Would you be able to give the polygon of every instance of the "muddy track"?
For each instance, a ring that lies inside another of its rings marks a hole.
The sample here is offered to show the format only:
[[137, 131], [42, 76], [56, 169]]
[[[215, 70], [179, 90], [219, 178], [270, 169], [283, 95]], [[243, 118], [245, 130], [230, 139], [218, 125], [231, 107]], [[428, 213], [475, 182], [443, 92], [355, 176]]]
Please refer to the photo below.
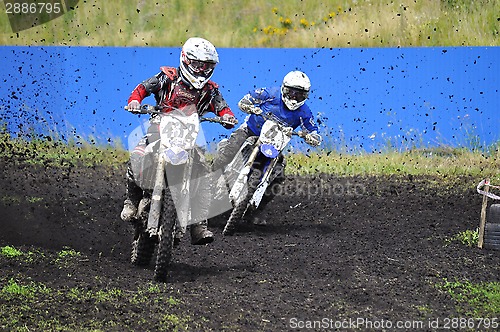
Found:
[[[470, 248], [457, 242], [447, 243], [447, 239], [462, 231], [474, 229], [478, 226], [481, 198], [474, 190], [480, 179], [468, 178], [456, 179], [446, 186], [437, 185], [435, 179], [427, 177], [335, 177], [323, 175], [314, 177], [288, 177], [283, 195], [278, 196], [267, 212], [268, 226], [242, 230], [232, 237], [222, 237], [223, 222], [211, 224], [217, 240], [208, 246], [190, 246], [187, 236], [176, 251], [168, 282], [139, 304], [123, 296], [109, 302], [97, 302], [91, 299], [75, 301], [63, 296], [51, 298], [50, 305], [36, 304], [17, 325], [37, 331], [36, 319], [56, 318], [61, 326], [108, 330], [167, 330], [174, 326], [194, 331], [249, 331], [280, 331], [293, 329], [295, 323], [327, 319], [332, 322], [365, 319], [375, 321], [422, 320], [460, 316], [455, 301], [435, 286], [444, 280], [499, 281], [500, 260], [498, 252]], [[152, 281], [153, 267], [141, 269], [132, 266], [129, 261], [132, 227], [121, 222], [118, 218], [124, 196], [124, 168], [82, 167], [62, 168], [36, 167], [0, 161], [0, 246], [12, 245], [21, 250], [43, 252], [44, 256], [28, 263], [0, 257], [1, 276], [0, 290], [12, 279], [40, 282], [54, 289], [66, 290], [76, 287], [95, 292], [104, 289], [119, 288], [128, 294], [138, 294], [138, 289]], [[82, 254], [76, 263], [63, 267], [54, 265], [54, 258], [62, 248], [72, 248]], [[1, 318], [24, 303], [22, 298], [0, 299]], [[182, 318], [180, 323], [172, 323], [165, 318], [165, 312]], [[178, 299], [175, 305], [154, 300], [168, 297]], [[468, 182], [470, 186], [453, 186]]]

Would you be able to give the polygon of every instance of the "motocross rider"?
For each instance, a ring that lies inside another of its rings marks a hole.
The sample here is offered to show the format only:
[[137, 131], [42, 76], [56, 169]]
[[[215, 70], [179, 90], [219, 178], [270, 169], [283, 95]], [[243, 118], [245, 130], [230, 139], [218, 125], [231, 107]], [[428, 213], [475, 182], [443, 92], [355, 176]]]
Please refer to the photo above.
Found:
[[[233, 132], [227, 140], [219, 145], [218, 153], [212, 164], [212, 170], [217, 171], [229, 164], [247, 138], [251, 136], [259, 136], [265, 119], [257, 115], [271, 113], [287, 125], [294, 129], [300, 126], [306, 131], [304, 138], [306, 143], [312, 146], [318, 146], [323, 139], [318, 133], [318, 127], [314, 120], [312, 113], [306, 102], [310, 92], [311, 84], [307, 75], [300, 71], [292, 71], [284, 76], [281, 87], [261, 88], [251, 91], [238, 102], [238, 107], [244, 112], [250, 114], [239, 128]], [[267, 222], [260, 216], [266, 204], [271, 201], [276, 190], [270, 189], [276, 185], [281, 185], [284, 180], [284, 170], [286, 163], [284, 157], [280, 155], [280, 161], [277, 165], [275, 171], [277, 175], [272, 185], [268, 187], [257, 211], [253, 211], [251, 217], [253, 224], [263, 225]]]
[[[175, 108], [179, 109], [194, 104], [200, 117], [207, 112], [212, 112], [221, 117], [227, 123], [222, 125], [230, 130], [237, 122], [233, 113], [219, 91], [217, 84], [210, 79], [219, 60], [217, 51], [213, 44], [202, 38], [194, 37], [188, 39], [183, 45], [180, 55], [180, 64], [178, 68], [170, 67], [160, 67], [161, 71], [157, 74], [137, 85], [128, 99], [128, 110], [133, 112], [140, 110], [141, 102], [153, 93], [157, 105], [161, 107], [161, 112], [170, 112]], [[121, 215], [121, 219], [126, 222], [133, 222], [137, 213], [139, 203], [143, 196], [143, 191], [138, 184], [138, 179], [142, 174], [142, 170], [138, 171], [133, 165], [139, 164], [145, 157], [145, 149], [147, 145], [159, 139], [159, 122], [158, 117], [153, 115], [149, 120], [150, 124], [147, 135], [140, 141], [131, 154], [127, 170], [127, 176], [126, 197]], [[190, 226], [191, 243], [197, 245], [207, 244], [213, 242], [213, 233], [207, 229], [206, 216], [210, 205], [211, 191], [209, 181], [202, 181], [197, 189], [195, 198], [196, 202], [192, 208], [194, 213], [198, 214], [195, 220], [205, 220]], [[204, 160], [196, 160], [193, 172], [201, 178], [210, 171]]]

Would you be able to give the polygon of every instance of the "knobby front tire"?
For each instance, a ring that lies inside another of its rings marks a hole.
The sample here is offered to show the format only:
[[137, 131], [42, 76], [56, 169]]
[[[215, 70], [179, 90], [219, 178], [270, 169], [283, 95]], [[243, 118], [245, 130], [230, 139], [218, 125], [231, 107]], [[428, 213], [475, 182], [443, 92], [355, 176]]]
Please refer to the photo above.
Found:
[[247, 209], [248, 205], [256, 190], [260, 181], [261, 171], [257, 169], [253, 169], [248, 179], [247, 188], [247, 194], [244, 199], [239, 202], [233, 209], [223, 231], [223, 235], [233, 235], [236, 230], [238, 224], [243, 218], [244, 214]]
[[172, 258], [174, 242], [175, 224], [176, 226], [177, 215], [171, 194], [168, 188], [164, 190], [160, 220], [159, 236], [158, 243], [158, 250], [154, 274], [154, 280], [162, 282], [166, 281], [168, 272]]

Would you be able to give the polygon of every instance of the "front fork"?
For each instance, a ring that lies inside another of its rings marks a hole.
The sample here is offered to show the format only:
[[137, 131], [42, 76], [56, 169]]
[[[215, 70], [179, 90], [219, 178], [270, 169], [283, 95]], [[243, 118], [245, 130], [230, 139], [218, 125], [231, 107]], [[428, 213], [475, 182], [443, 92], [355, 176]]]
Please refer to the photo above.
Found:
[[263, 196], [265, 192], [271, 181], [271, 175], [278, 161], [277, 157], [272, 160], [271, 161], [265, 170], [265, 173], [263, 174], [260, 182], [249, 203], [249, 205], [254, 206], [252, 207], [256, 208], [259, 206]]
[[[193, 165], [193, 159], [191, 156], [189, 161], [184, 165], [184, 169], [182, 173], [182, 183], [174, 188], [166, 187], [165, 177], [166, 175], [168, 180], [168, 175], [165, 168], [166, 166], [166, 162], [163, 154], [159, 154], [159, 158], [157, 166], [155, 182], [151, 198], [151, 202], [146, 229], [150, 236], [154, 236], [158, 235], [160, 217], [164, 190], [170, 190], [177, 213], [177, 219], [179, 222], [177, 231], [183, 234], [191, 218], [190, 197], [190, 189], [191, 181], [190, 181]], [[172, 179], [171, 183], [175, 183], [177, 179]]]
[[164, 173], [165, 160], [163, 154], [159, 154], [158, 159], [155, 182], [153, 192], [151, 198], [150, 209], [147, 223], [146, 227], [146, 231], [152, 236], [158, 236], [160, 214], [161, 212], [163, 191], [165, 188], [165, 171]]
[[191, 199], [190, 195], [191, 177], [194, 160], [194, 158], [191, 154], [188, 161], [184, 166], [182, 182], [180, 188], [175, 196], [177, 199], [174, 198], [174, 202], [177, 208], [177, 213], [179, 224], [179, 232], [184, 233], [188, 224], [191, 220], [191, 209], [190, 207]]
[[[257, 142], [255, 147], [241, 171], [236, 180], [230, 192], [229, 197], [234, 207], [238, 202], [238, 198], [240, 198], [242, 190], [247, 183], [249, 175], [260, 150], [258, 142]], [[256, 208], [258, 207], [266, 190], [268, 186], [271, 181], [271, 176], [274, 169], [278, 161], [278, 158], [274, 158], [265, 169], [264, 173], [261, 178], [260, 182], [257, 188], [250, 201], [250, 205]]]
[[237, 203], [237, 201], [240, 196], [242, 191], [248, 180], [248, 175], [250, 174], [251, 168], [259, 152], [260, 141], [259, 139], [256, 143], [254, 148], [247, 161], [244, 165], [242, 169], [239, 173], [233, 185], [229, 194], [229, 197], [234, 207]]

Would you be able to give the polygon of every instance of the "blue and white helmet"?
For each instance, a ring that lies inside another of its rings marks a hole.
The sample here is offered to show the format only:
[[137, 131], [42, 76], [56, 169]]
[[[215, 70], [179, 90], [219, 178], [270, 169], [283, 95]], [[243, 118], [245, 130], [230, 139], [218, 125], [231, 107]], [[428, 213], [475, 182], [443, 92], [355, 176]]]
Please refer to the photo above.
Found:
[[214, 45], [207, 40], [197, 37], [192, 37], [187, 40], [183, 46], [180, 56], [180, 75], [183, 81], [191, 85], [197, 89], [201, 89], [210, 79], [213, 74], [214, 69], [219, 61], [218, 54]]
[[282, 99], [286, 106], [291, 110], [295, 110], [304, 104], [308, 97], [311, 86], [310, 80], [306, 74], [300, 71], [290, 71], [284, 78], [282, 83], [281, 90]]

